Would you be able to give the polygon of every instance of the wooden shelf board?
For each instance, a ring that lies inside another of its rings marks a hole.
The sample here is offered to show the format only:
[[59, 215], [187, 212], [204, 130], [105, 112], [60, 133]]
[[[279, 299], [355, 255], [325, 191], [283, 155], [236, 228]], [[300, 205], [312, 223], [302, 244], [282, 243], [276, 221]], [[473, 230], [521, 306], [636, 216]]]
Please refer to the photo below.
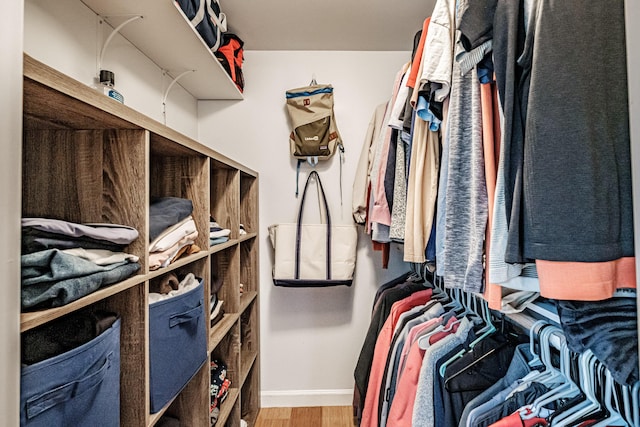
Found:
[[257, 232], [249, 232], [245, 235], [239, 237], [241, 238], [237, 239], [241, 242], [256, 238], [257, 236]]
[[234, 246], [239, 243], [237, 239], [230, 239], [229, 241], [219, 244], [211, 246], [210, 245], [209, 253], [213, 254], [224, 250]]
[[210, 329], [209, 342], [209, 352], [213, 351], [218, 345], [226, 335], [231, 328], [237, 321], [239, 318], [239, 313], [231, 313], [223, 315], [223, 318]]
[[238, 388], [230, 388], [226, 399], [220, 406], [220, 413], [215, 426], [224, 426], [227, 420], [233, 409], [233, 407], [236, 403], [240, 392]]
[[158, 421], [164, 414], [175, 398], [174, 398], [166, 405], [159, 411], [150, 415], [149, 417], [148, 426], [154, 426]]
[[250, 292], [245, 292], [241, 295], [240, 300], [240, 313], [244, 313], [247, 308], [257, 297], [257, 291], [248, 291]]
[[202, 250], [199, 252], [182, 258], [166, 267], [155, 270], [150, 271], [146, 276], [147, 279], [151, 279], [160, 276], [201, 259], [206, 258], [208, 255], [207, 251]]
[[245, 382], [248, 375], [258, 355], [257, 351], [250, 352], [246, 351], [241, 353], [241, 368], [240, 383], [240, 387], [244, 387]]
[[88, 306], [144, 282], [146, 279], [146, 275], [137, 275], [121, 282], [99, 289], [92, 293], [82, 298], [63, 306], [39, 311], [21, 313], [20, 326], [20, 333], [41, 325], [77, 310]]

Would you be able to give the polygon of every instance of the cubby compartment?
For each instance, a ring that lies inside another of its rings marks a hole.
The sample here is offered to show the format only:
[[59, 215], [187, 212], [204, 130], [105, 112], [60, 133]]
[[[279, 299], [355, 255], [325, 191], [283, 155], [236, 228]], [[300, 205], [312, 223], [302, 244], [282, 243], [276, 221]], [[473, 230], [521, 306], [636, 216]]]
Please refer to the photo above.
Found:
[[[154, 203], [163, 198], [176, 198], [190, 200], [193, 206], [192, 216], [198, 234], [194, 241], [195, 245], [191, 247], [193, 252], [206, 251], [208, 247], [208, 189], [209, 177], [208, 158], [187, 147], [178, 145], [157, 134], [151, 134], [150, 143], [150, 178], [149, 183], [150, 203]], [[166, 255], [159, 257], [155, 255], [152, 259], [165, 259]], [[150, 262], [151, 267], [156, 268], [158, 262]], [[181, 257], [188, 258], [189, 251]]]
[[[224, 400], [219, 405], [220, 411], [215, 426], [222, 426], [227, 425], [227, 422], [233, 420], [230, 425], [238, 425], [239, 421], [235, 418], [239, 415], [238, 401], [239, 391], [241, 386], [240, 375], [240, 361], [239, 326], [236, 321], [231, 327], [228, 332], [211, 351], [210, 359], [212, 362], [217, 361], [224, 363], [226, 366], [226, 377], [230, 382]], [[210, 381], [214, 382], [213, 377]]]
[[257, 297], [258, 289], [258, 254], [257, 250], [258, 243], [256, 237], [240, 242], [240, 281], [243, 291], [241, 295], [241, 310], [242, 310]]
[[233, 399], [234, 405], [230, 407], [230, 412], [224, 424], [215, 424], [216, 427], [224, 425], [224, 427], [234, 427], [239, 426], [240, 420], [239, 422], [241, 412], [240, 405], [240, 400], [239, 398], [240, 394], [240, 390], [236, 389], [233, 389]]
[[[209, 383], [208, 359], [175, 398], [166, 407], [155, 413], [149, 414], [148, 426], [155, 425], [163, 415], [170, 416], [180, 421], [181, 425], [207, 425], [209, 419], [207, 409], [209, 404], [208, 395], [202, 391], [208, 389]], [[180, 278], [192, 272], [195, 276], [203, 279], [204, 289], [204, 311], [205, 331], [208, 331], [207, 315], [209, 308], [206, 295], [209, 295], [209, 271], [207, 261], [205, 258], [168, 268], [162, 275], [150, 280], [156, 280], [169, 273], [174, 273]], [[176, 357], [181, 358], [182, 351]]]
[[248, 422], [248, 426], [254, 426], [258, 416], [259, 400], [259, 388], [260, 384], [259, 379], [259, 362], [257, 359], [249, 371], [243, 386], [241, 396], [241, 418]]
[[238, 213], [240, 208], [239, 193], [239, 171], [217, 160], [212, 159], [210, 175], [211, 176], [210, 193], [210, 210], [211, 216], [221, 228], [230, 230], [230, 240], [234, 240], [238, 239], [240, 222]]
[[240, 345], [241, 365], [240, 374], [241, 384], [245, 384], [251, 369], [256, 361], [258, 355], [259, 341], [259, 331], [257, 328], [258, 320], [257, 303], [254, 299], [249, 305], [246, 310], [241, 313], [240, 318]]
[[[179, 419], [197, 419], [203, 416], [202, 405], [185, 405], [179, 403], [185, 396], [193, 393], [192, 389], [202, 382], [202, 368], [207, 365], [208, 345], [208, 310], [207, 306], [208, 284], [207, 279], [208, 273], [206, 260], [202, 259], [174, 269], [151, 279], [148, 286], [149, 294], [149, 337], [150, 417], [151, 423], [155, 423], [169, 406], [173, 407], [169, 414]], [[192, 283], [200, 284], [183, 293], [176, 293], [185, 278], [190, 278]], [[159, 296], [159, 294], [176, 294], [169, 298]], [[196, 397], [192, 396], [187, 401], [193, 402]]]
[[258, 228], [258, 185], [256, 177], [243, 172], [240, 172], [240, 222], [243, 226], [247, 234], [245, 236], [248, 238], [253, 237], [256, 235]]
[[[106, 284], [58, 307], [45, 309], [41, 306], [26, 307], [21, 317], [21, 330], [26, 330], [115, 294], [141, 282], [146, 267], [145, 246], [146, 219], [144, 213], [147, 194], [137, 183], [146, 181], [146, 151], [147, 131], [106, 115], [103, 111], [76, 99], [63, 98], [61, 94], [49, 88], [44, 88], [32, 79], [24, 77], [25, 98], [23, 114], [22, 185], [22, 217], [60, 220], [81, 224], [120, 224], [137, 230], [139, 236], [122, 250], [137, 257], [140, 268], [115, 283]], [[47, 239], [30, 236], [27, 240], [23, 239], [23, 252], [35, 252], [51, 247], [49, 243], [41, 243]], [[76, 108], [81, 113], [68, 116], [60, 113], [70, 108]], [[61, 106], [55, 105], [56, 101], [65, 103]]]
[[240, 284], [239, 265], [240, 261], [238, 244], [235, 244], [210, 255], [212, 285], [218, 289], [217, 294], [218, 299], [224, 301], [222, 308], [226, 314], [236, 314], [239, 312], [240, 300]]

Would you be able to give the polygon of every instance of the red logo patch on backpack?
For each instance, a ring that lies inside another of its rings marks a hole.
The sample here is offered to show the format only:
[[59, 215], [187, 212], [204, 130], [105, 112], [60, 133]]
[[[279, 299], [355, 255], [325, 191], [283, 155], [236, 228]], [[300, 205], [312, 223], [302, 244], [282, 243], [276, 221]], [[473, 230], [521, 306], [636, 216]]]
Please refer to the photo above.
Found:
[[244, 88], [244, 80], [242, 71], [243, 59], [243, 47], [244, 43], [237, 35], [230, 33], [224, 33], [222, 45], [218, 49], [215, 54], [223, 67], [227, 72], [240, 91], [242, 92]]

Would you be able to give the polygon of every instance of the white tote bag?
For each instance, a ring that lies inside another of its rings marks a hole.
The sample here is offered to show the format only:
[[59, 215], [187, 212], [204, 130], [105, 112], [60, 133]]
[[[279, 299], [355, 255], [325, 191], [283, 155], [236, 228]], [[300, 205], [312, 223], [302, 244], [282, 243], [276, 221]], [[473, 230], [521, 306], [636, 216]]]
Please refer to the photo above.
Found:
[[[316, 171], [311, 171], [307, 180], [301, 200], [297, 223], [274, 224], [269, 227], [269, 236], [275, 251], [273, 273], [273, 278], [275, 286], [294, 287], [319, 287], [341, 285], [351, 286], [352, 282], [356, 259], [357, 235], [357, 227], [353, 225], [332, 225], [327, 201], [319, 176]], [[318, 187], [320, 201], [324, 203], [326, 222], [318, 224], [304, 224], [302, 220], [303, 210], [309, 183], [312, 177], [316, 179]]]

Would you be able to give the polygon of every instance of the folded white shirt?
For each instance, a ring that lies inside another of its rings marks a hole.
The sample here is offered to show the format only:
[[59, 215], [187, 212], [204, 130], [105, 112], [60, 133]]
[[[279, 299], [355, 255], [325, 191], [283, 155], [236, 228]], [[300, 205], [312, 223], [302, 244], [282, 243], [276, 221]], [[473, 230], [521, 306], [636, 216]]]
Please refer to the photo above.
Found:
[[162, 232], [150, 245], [149, 252], [159, 252], [164, 251], [170, 248], [178, 242], [184, 237], [189, 235], [196, 231], [196, 226], [192, 216], [189, 216], [180, 222]]

